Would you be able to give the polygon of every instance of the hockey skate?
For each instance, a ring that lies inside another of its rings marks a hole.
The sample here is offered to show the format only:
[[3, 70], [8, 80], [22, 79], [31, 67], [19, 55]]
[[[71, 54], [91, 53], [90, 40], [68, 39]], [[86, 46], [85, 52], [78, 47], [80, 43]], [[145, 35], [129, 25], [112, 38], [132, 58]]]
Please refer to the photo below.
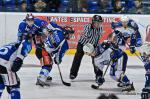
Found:
[[141, 95], [141, 99], [150, 99], [150, 88], [143, 88], [142, 91]]
[[122, 88], [122, 92], [128, 92], [135, 91], [135, 89], [133, 85], [133, 82], [132, 84], [128, 84]]
[[116, 85], [119, 87], [124, 87], [125, 85], [121, 82], [120, 82]]
[[70, 74], [70, 79], [73, 80], [77, 77], [76, 76], [72, 74]]
[[46, 81], [42, 80], [40, 76], [37, 78], [36, 86], [37, 85], [38, 85], [42, 87], [46, 86], [50, 86], [50, 82], [52, 81], [52, 77], [48, 76], [46, 79]]
[[50, 76], [48, 76], [46, 80], [47, 83], [50, 82], [48, 83], [52, 82], [52, 77]]

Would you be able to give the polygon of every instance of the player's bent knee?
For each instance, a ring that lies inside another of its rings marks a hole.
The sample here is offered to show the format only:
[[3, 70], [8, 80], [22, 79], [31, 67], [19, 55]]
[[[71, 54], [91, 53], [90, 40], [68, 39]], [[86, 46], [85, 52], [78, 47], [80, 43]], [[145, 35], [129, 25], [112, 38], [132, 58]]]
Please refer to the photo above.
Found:
[[115, 74], [117, 80], [119, 81], [120, 79], [120, 77], [121, 79], [123, 75], [123, 71], [116, 71]]

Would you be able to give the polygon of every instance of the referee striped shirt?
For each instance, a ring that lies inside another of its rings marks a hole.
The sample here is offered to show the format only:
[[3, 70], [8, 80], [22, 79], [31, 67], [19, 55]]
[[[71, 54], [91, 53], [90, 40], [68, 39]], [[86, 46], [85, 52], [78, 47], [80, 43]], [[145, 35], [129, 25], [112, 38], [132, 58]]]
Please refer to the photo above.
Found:
[[98, 43], [101, 36], [103, 32], [103, 27], [101, 26], [98, 28], [94, 28], [93, 29], [92, 24], [88, 24], [84, 26], [84, 30], [82, 35], [81, 36], [79, 40], [80, 43], [84, 45], [87, 43], [91, 43], [92, 44], [95, 46], [97, 46]]

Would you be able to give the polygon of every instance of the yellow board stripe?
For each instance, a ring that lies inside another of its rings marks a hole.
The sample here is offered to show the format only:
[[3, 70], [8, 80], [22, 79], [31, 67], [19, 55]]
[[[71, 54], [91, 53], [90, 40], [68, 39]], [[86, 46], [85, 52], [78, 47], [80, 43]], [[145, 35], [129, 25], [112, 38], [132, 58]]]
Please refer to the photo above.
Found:
[[[76, 49], [69, 49], [66, 53], [66, 55], [74, 55], [76, 51]], [[125, 52], [126, 52], [128, 56], [135, 56], [135, 54], [130, 53], [130, 51], [129, 50], [125, 50]], [[35, 48], [33, 48], [30, 53], [30, 55], [36, 54], [35, 53]], [[141, 55], [140, 54], [137, 50], [136, 53], [137, 55]]]

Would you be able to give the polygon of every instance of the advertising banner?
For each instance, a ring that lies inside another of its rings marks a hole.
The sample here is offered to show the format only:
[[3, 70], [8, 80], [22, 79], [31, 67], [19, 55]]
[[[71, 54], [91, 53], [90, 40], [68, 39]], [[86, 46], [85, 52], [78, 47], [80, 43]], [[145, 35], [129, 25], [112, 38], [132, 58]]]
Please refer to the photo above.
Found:
[[[69, 41], [70, 49], [72, 49], [76, 48], [76, 46], [80, 37], [80, 36], [83, 32], [84, 26], [87, 24], [91, 23], [92, 18], [90, 17], [77, 17], [61, 16], [37, 16], [35, 17], [48, 21], [46, 22], [50, 22], [52, 21], [57, 23], [58, 25], [62, 26], [66, 25], [71, 26], [74, 28], [75, 32], [75, 33], [71, 40]], [[111, 17], [103, 17], [104, 23], [103, 21], [104, 28], [104, 32], [100, 40], [100, 42], [106, 39], [108, 35], [112, 32], [111, 26], [111, 22], [113, 21], [117, 21], [118, 19], [119, 18]]]

